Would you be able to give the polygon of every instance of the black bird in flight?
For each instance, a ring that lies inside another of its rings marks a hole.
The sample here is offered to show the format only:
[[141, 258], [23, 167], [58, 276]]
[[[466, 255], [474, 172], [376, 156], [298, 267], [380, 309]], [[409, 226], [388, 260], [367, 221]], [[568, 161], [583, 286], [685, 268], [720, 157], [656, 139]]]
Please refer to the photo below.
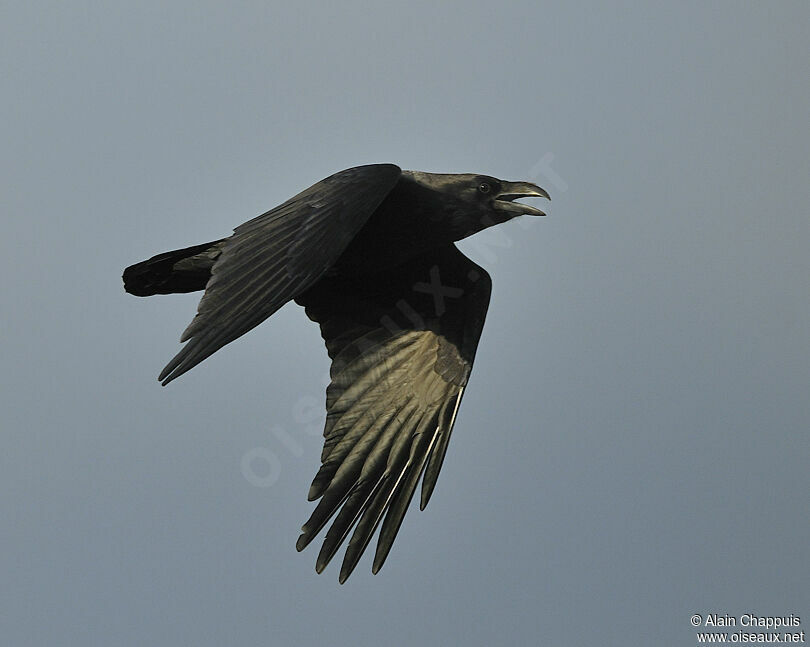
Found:
[[126, 291], [137, 296], [204, 291], [195, 317], [180, 337], [186, 344], [158, 375], [164, 386], [266, 319], [291, 299], [305, 307], [308, 317], [319, 324], [331, 361], [321, 467], [309, 489], [309, 501], [320, 499], [296, 544], [300, 552], [336, 514], [317, 559], [316, 570], [321, 573], [354, 527], [339, 576], [341, 584], [351, 574], [378, 525], [382, 523], [372, 569], [375, 574], [385, 561], [421, 475], [421, 510], [426, 506], [436, 484], [460, 402], [469, 377], [492, 290], [489, 274], [459, 251], [453, 242], [520, 215], [546, 215], [539, 209], [513, 200], [526, 197], [549, 197], [545, 190], [529, 182], [509, 182], [477, 174], [437, 174], [403, 170], [390, 163], [349, 168], [322, 180], [277, 207], [237, 227], [229, 238], [161, 254], [127, 268], [123, 276]]

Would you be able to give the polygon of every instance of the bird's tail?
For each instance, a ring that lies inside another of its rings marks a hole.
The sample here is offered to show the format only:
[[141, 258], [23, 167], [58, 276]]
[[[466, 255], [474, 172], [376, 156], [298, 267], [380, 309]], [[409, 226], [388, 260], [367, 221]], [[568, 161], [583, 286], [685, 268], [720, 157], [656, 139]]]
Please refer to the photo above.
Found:
[[225, 239], [220, 240], [160, 254], [124, 269], [123, 278], [125, 291], [136, 296], [149, 296], [158, 294], [186, 293], [205, 289], [211, 274], [211, 269], [219, 256]]

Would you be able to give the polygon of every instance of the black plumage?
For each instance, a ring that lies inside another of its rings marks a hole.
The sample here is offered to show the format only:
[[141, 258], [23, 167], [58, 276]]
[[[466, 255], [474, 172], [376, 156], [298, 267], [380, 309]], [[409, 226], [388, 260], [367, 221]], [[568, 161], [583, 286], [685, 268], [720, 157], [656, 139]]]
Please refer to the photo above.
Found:
[[420, 173], [385, 164], [352, 168], [326, 178], [276, 208], [237, 227], [232, 237], [158, 255], [124, 270], [125, 290], [139, 296], [205, 290], [195, 317], [180, 339], [187, 343], [158, 376], [165, 385], [258, 324], [291, 299], [305, 307], [308, 317], [319, 324], [332, 362], [321, 467], [312, 484], [308, 499], [320, 499], [296, 544], [301, 551], [334, 516], [315, 565], [320, 573], [352, 531], [339, 577], [342, 583], [352, 572], [378, 525], [382, 524], [373, 565], [375, 574], [384, 563], [421, 476], [421, 509], [426, 506], [433, 491], [472, 365], [489, 303], [491, 281], [488, 274], [459, 251], [453, 243], [480, 230], [522, 214], [545, 215], [539, 209], [513, 201], [519, 197], [549, 197], [544, 190], [531, 183], [502, 181], [483, 175]]

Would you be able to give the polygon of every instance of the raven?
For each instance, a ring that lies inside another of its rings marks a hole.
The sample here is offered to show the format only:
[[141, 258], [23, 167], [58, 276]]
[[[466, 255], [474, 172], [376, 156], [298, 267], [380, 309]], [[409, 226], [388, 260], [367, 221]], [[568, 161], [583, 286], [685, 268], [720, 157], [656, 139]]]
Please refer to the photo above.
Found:
[[331, 361], [321, 466], [309, 490], [309, 501], [320, 499], [297, 542], [297, 550], [303, 550], [337, 512], [315, 563], [320, 574], [354, 527], [339, 576], [341, 584], [351, 574], [378, 526], [382, 522], [372, 569], [376, 574], [386, 559], [421, 475], [421, 510], [427, 505], [435, 486], [481, 334], [490, 297], [491, 280], [487, 272], [460, 252], [453, 242], [520, 215], [546, 215], [539, 209], [513, 200], [526, 197], [550, 198], [546, 191], [532, 183], [504, 181], [478, 174], [439, 174], [402, 170], [391, 163], [350, 168], [324, 179], [275, 208], [237, 227], [229, 238], [164, 253], [126, 268], [123, 275], [125, 290], [136, 296], [204, 291], [196, 316], [180, 337], [186, 344], [158, 375], [164, 386], [264, 320], [291, 299], [303, 306], [308, 317], [319, 324]]

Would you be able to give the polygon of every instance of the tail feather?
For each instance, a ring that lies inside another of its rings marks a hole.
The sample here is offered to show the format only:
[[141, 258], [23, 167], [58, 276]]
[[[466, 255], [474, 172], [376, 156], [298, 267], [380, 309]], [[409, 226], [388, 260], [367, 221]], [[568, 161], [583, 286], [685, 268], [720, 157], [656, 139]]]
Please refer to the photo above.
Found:
[[125, 291], [136, 296], [149, 296], [158, 294], [186, 293], [205, 289], [211, 274], [211, 269], [219, 256], [224, 239], [160, 254], [126, 268], [123, 274], [123, 278]]

